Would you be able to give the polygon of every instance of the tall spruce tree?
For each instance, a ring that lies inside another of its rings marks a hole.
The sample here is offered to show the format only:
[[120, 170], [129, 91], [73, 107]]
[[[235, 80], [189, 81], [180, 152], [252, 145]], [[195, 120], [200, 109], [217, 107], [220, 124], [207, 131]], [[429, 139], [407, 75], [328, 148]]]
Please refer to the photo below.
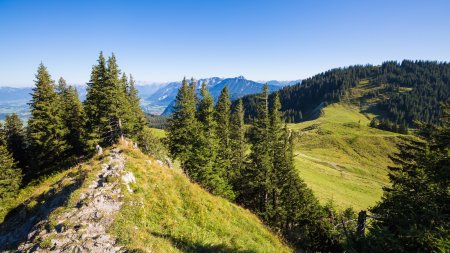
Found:
[[71, 147], [69, 151], [70, 156], [71, 155], [79, 156], [85, 153], [86, 147], [86, 115], [82, 104], [79, 98], [76, 88], [72, 86], [68, 86], [63, 78], [60, 78], [58, 83], [57, 90], [61, 100], [61, 104], [62, 108], [61, 113], [61, 117], [68, 131], [66, 137], [67, 141]]
[[120, 117], [119, 115], [121, 126], [121, 134], [127, 137], [136, 141], [137, 139], [137, 135], [135, 131], [135, 127], [137, 122], [136, 114], [134, 110], [140, 108], [131, 108], [131, 102], [128, 91], [129, 86], [129, 82], [125, 72], [121, 74], [120, 80], [118, 80], [118, 89], [117, 91], [119, 96], [122, 96], [121, 100], [124, 102], [118, 107]]
[[[120, 78], [121, 73], [114, 53], [108, 59], [107, 64], [105, 88], [106, 86], [106, 98], [109, 103], [109, 108], [108, 112], [106, 116], [107, 122], [103, 131], [103, 136], [105, 141], [110, 144], [114, 143], [125, 133], [130, 132], [128, 123], [130, 120], [129, 107], [129, 103], [126, 94], [126, 90], [124, 89], [124, 85]], [[124, 126], [128, 126], [125, 129]]]
[[279, 199], [282, 188], [280, 187], [282, 183], [279, 177], [284, 177], [283, 173], [285, 173], [288, 166], [290, 166], [286, 152], [289, 152], [286, 148], [287, 143], [285, 130], [283, 130], [283, 116], [281, 110], [281, 105], [278, 94], [277, 92], [273, 99], [271, 107], [269, 111], [269, 121], [270, 121], [267, 145], [269, 149], [269, 154], [271, 161], [271, 166], [272, 170], [267, 174], [270, 182], [269, 194], [269, 203], [267, 206], [266, 215], [270, 221], [275, 221], [274, 216], [278, 215], [278, 213], [283, 207], [279, 206]]
[[269, 145], [268, 144], [270, 140], [269, 131], [270, 123], [269, 116], [268, 85], [266, 84], [258, 98], [257, 109], [257, 115], [250, 129], [249, 137], [249, 141], [251, 145], [250, 162], [249, 166], [246, 167], [243, 174], [245, 184], [246, 191], [241, 193], [241, 199], [243, 199], [243, 204], [253, 210], [265, 220], [268, 219], [266, 211], [267, 211], [269, 202], [269, 193], [272, 186], [271, 183], [270, 176], [272, 173], [272, 168]]
[[138, 95], [138, 91], [135, 86], [135, 82], [131, 74], [129, 80], [127, 83], [126, 88], [126, 92], [129, 103], [130, 109], [131, 119], [130, 137], [135, 139], [140, 136], [145, 126], [147, 121], [144, 113], [140, 105], [140, 99]]
[[109, 145], [117, 141], [120, 136], [131, 134], [132, 130], [132, 113], [130, 113], [130, 105], [126, 91], [126, 85], [121, 77], [121, 72], [117, 64], [116, 58], [113, 53], [106, 62], [101, 51], [98, 61], [98, 64], [93, 67], [91, 75], [91, 80], [88, 86], [85, 104], [88, 121], [88, 127], [90, 135], [89, 145], [92, 149], [95, 144]]
[[236, 191], [239, 191], [240, 187], [242, 184], [239, 180], [242, 176], [241, 174], [244, 169], [245, 164], [247, 159], [246, 154], [247, 147], [245, 138], [246, 130], [244, 120], [244, 110], [242, 100], [240, 99], [233, 112], [231, 115], [230, 124], [230, 136], [231, 158], [230, 162], [231, 164], [231, 170], [230, 168], [231, 176], [231, 183]]
[[[273, 172], [273, 187], [270, 196], [270, 209], [273, 213], [269, 213], [270, 220], [266, 221], [271, 227], [278, 231], [293, 245], [298, 249], [305, 251], [318, 252], [341, 252], [342, 249], [337, 238], [333, 236], [331, 232], [332, 228], [329, 222], [327, 222], [327, 215], [324, 209], [308, 187], [300, 177], [294, 165], [294, 142], [295, 134], [288, 128], [286, 124], [282, 127], [283, 122], [281, 113], [276, 113], [281, 107], [278, 103], [275, 97], [271, 115], [272, 122], [279, 122], [281, 131], [278, 131], [276, 144], [271, 144], [272, 148], [277, 151], [272, 154]], [[274, 118], [279, 116], [279, 121]]]
[[195, 168], [196, 176], [201, 184], [212, 193], [230, 199], [234, 199], [234, 194], [225, 176], [224, 169], [216, 164], [219, 141], [215, 131], [217, 131], [215, 118], [214, 117], [214, 101], [207, 88], [206, 83], [202, 83], [200, 92], [201, 96], [198, 105], [197, 117], [199, 126], [198, 129], [198, 137], [194, 145], [194, 151], [191, 159], [195, 162], [190, 164], [192, 170]]
[[249, 139], [251, 146], [250, 162], [244, 169], [240, 179], [242, 183], [241, 188], [238, 192], [238, 201], [258, 214], [264, 222], [280, 233], [299, 250], [306, 251], [336, 252], [342, 250], [337, 242], [330, 234], [330, 226], [325, 220], [325, 213], [318, 201], [299, 176], [294, 166], [293, 145], [293, 135], [284, 123], [281, 111], [281, 104], [276, 93], [269, 111], [268, 88], [266, 84], [257, 103], [257, 117], [250, 128]]
[[231, 103], [230, 101], [228, 88], [225, 86], [222, 90], [215, 107], [215, 113], [214, 111], [215, 120], [217, 124], [216, 131], [218, 139], [219, 145], [217, 158], [216, 165], [217, 169], [220, 170], [227, 179], [230, 180], [231, 174], [231, 156], [230, 133], [230, 109]]
[[38, 171], [35, 172], [43, 172], [47, 167], [51, 167], [65, 160], [67, 155], [67, 151], [70, 147], [66, 140], [67, 129], [61, 117], [61, 106], [60, 101], [56, 92], [54, 82], [48, 72], [46, 67], [41, 63], [38, 68], [35, 83], [35, 88], [33, 88], [32, 98], [30, 104], [31, 117], [28, 122], [28, 137], [30, 144], [31, 151], [33, 155], [33, 163]]
[[216, 120], [214, 117], [214, 101], [204, 81], [201, 86], [200, 92], [201, 98], [198, 103], [197, 118], [205, 135], [206, 136], [211, 139], [217, 139], [216, 132], [217, 125]]
[[189, 170], [187, 163], [193, 152], [193, 144], [196, 140], [197, 134], [196, 105], [196, 97], [193, 89], [187, 82], [185, 78], [184, 78], [177, 94], [173, 113], [171, 117], [168, 121], [168, 136], [167, 136], [169, 152], [174, 159], [180, 159], [182, 169], [189, 175]]
[[92, 151], [96, 144], [102, 144], [102, 130], [104, 125], [108, 122], [107, 115], [108, 109], [108, 105], [107, 94], [105, 90], [106, 74], [106, 61], [104, 57], [102, 52], [100, 52], [97, 64], [92, 67], [91, 78], [87, 88], [86, 100], [84, 102], [85, 110], [87, 117], [87, 132], [89, 133], [88, 140], [88, 147]]
[[6, 116], [5, 121], [4, 132], [5, 134], [6, 144], [8, 151], [12, 156], [14, 160], [21, 169], [25, 172], [27, 171], [29, 163], [29, 157], [27, 151], [26, 133], [21, 120], [17, 114], [14, 113]]
[[0, 162], [1, 160], [0, 167], [0, 204], [4, 200], [8, 198], [14, 197], [17, 193], [20, 186], [22, 177], [20, 169], [16, 165], [11, 155], [8, 151], [5, 145], [1, 144], [0, 147]]

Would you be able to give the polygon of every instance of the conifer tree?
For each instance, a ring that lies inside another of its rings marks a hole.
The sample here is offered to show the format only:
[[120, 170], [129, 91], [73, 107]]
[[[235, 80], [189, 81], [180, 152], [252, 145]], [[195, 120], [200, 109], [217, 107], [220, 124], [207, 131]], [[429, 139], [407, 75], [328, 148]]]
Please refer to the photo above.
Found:
[[271, 171], [268, 172], [267, 176], [270, 182], [269, 194], [269, 204], [267, 205], [266, 216], [272, 221], [274, 220], [273, 216], [277, 215], [280, 210], [278, 198], [280, 197], [281, 186], [282, 182], [279, 177], [284, 177], [283, 174], [287, 172], [287, 167], [291, 166], [290, 161], [287, 159], [288, 151], [286, 147], [287, 143], [286, 129], [283, 131], [283, 116], [281, 112], [281, 105], [278, 94], [277, 92], [273, 99], [272, 106], [269, 112], [269, 119], [270, 121], [267, 145], [269, 149], [269, 154], [271, 161]]
[[250, 130], [249, 138], [251, 146], [250, 162], [243, 171], [240, 182], [243, 182], [239, 191], [238, 201], [254, 211], [269, 225], [284, 236], [287, 240], [298, 248], [304, 251], [336, 252], [341, 250], [338, 243], [330, 236], [328, 223], [324, 221], [325, 213], [318, 201], [299, 176], [294, 167], [293, 144], [293, 135], [284, 123], [281, 111], [281, 104], [276, 93], [269, 111], [268, 89], [266, 84], [257, 103], [257, 116]]
[[243, 175], [244, 179], [246, 191], [241, 193], [241, 198], [245, 200], [243, 204], [254, 210], [265, 220], [267, 220], [266, 213], [269, 201], [269, 194], [271, 186], [270, 176], [272, 172], [272, 168], [269, 145], [268, 144], [270, 140], [269, 132], [270, 122], [269, 117], [268, 86], [267, 83], [263, 89], [262, 94], [260, 94], [258, 103], [257, 104], [257, 116], [253, 122], [249, 135], [249, 141], [251, 145], [250, 164], [246, 168]]
[[121, 89], [122, 89], [124, 93], [128, 95], [128, 89], [129, 84], [127, 76], [125, 72], [123, 72], [121, 77], [120, 88]]
[[201, 86], [200, 92], [201, 98], [199, 101], [198, 106], [197, 118], [200, 124], [203, 131], [207, 137], [213, 139], [217, 138], [216, 135], [216, 121], [214, 117], [214, 102], [212, 97], [204, 81]]
[[245, 135], [246, 131], [244, 121], [244, 110], [242, 100], [240, 99], [233, 112], [231, 116], [230, 123], [230, 136], [231, 158], [231, 182], [235, 190], [239, 192], [241, 190], [240, 187], [243, 184], [239, 181], [242, 177], [241, 173], [244, 169], [246, 161], [246, 142]]
[[32, 154], [33, 154], [34, 164], [41, 170], [49, 166], [53, 166], [57, 163], [65, 160], [69, 146], [65, 138], [67, 130], [60, 116], [61, 105], [57, 94], [55, 91], [54, 83], [45, 66], [41, 63], [36, 74], [35, 87], [32, 94], [32, 99], [30, 105], [31, 113], [31, 117], [28, 122], [28, 137]]
[[230, 199], [234, 199], [234, 194], [227, 180], [226, 180], [224, 171], [222, 167], [216, 165], [216, 159], [219, 142], [216, 133], [216, 123], [214, 117], [214, 104], [213, 99], [208, 90], [205, 83], [203, 83], [200, 90], [201, 98], [199, 101], [197, 116], [199, 126], [197, 130], [198, 132], [198, 137], [194, 145], [194, 151], [191, 159], [195, 162], [190, 163], [191, 169], [191, 177], [194, 178], [194, 171], [198, 182], [212, 193]]
[[16, 161], [17, 165], [24, 171], [26, 171], [28, 167], [28, 161], [29, 157], [27, 153], [26, 133], [21, 120], [17, 114], [14, 113], [6, 116], [5, 121], [4, 131], [6, 142], [7, 149], [9, 153], [13, 156], [14, 161]]
[[0, 147], [0, 204], [4, 200], [8, 198], [14, 197], [16, 195], [21, 183], [21, 179], [22, 177], [20, 169], [16, 167], [16, 165], [11, 155], [8, 151], [5, 145], [1, 144]]
[[105, 90], [106, 74], [106, 61], [104, 57], [102, 52], [100, 52], [97, 64], [92, 67], [91, 78], [87, 88], [86, 100], [84, 102], [85, 110], [87, 117], [87, 129], [89, 134], [88, 139], [88, 146], [92, 151], [96, 144], [101, 144], [102, 140], [102, 131], [103, 127], [108, 121], [107, 117], [108, 107], [108, 101], [106, 97], [107, 94]]
[[87, 91], [88, 91], [85, 103], [88, 120], [88, 126], [90, 137], [89, 146], [93, 147], [96, 144], [109, 145], [117, 141], [119, 137], [130, 134], [132, 136], [133, 128], [132, 119], [133, 115], [130, 111], [130, 105], [127, 94], [125, 81], [121, 76], [121, 72], [117, 64], [116, 58], [114, 54], [106, 61], [101, 52], [97, 64], [92, 68], [91, 79]]
[[193, 144], [196, 140], [197, 134], [196, 105], [196, 99], [194, 91], [184, 78], [181, 86], [176, 97], [174, 109], [172, 116], [168, 121], [168, 134], [167, 138], [169, 151], [172, 157], [180, 160], [182, 169], [189, 175], [189, 170], [187, 163], [193, 152]]
[[[131, 103], [130, 95], [128, 90], [129, 88], [129, 82], [126, 73], [122, 73], [122, 74], [118, 83], [118, 87], [117, 93], [120, 98], [123, 102], [118, 106], [119, 110], [120, 117], [119, 115], [121, 126], [121, 134], [127, 137], [136, 141], [138, 136], [137, 137], [136, 128], [137, 120], [136, 113], [135, 109], [140, 109], [139, 104], [138, 107], [132, 108]], [[142, 127], [141, 130], [142, 132]]]
[[[130, 122], [129, 105], [128, 100], [125, 92], [124, 85], [120, 78], [120, 70], [117, 64], [116, 58], [113, 53], [108, 59], [107, 63], [105, 88], [106, 94], [106, 98], [109, 104], [108, 112], [106, 116], [107, 121], [103, 131], [104, 140], [108, 143], [111, 144], [117, 141], [124, 133], [129, 131], [129, 120]], [[125, 129], [124, 126], [128, 126]]]
[[126, 91], [127, 97], [129, 102], [131, 119], [130, 120], [131, 122], [130, 137], [138, 138], [146, 125], [147, 120], [143, 111], [140, 105], [140, 99], [138, 95], [138, 91], [135, 86], [135, 82], [131, 74], [128, 83], [127, 81]]
[[[295, 135], [285, 124], [280, 136], [278, 148], [279, 155], [273, 156], [274, 176], [274, 184], [275, 186], [271, 196], [271, 206], [273, 213], [270, 214], [270, 219], [266, 222], [281, 233], [288, 241], [298, 249], [314, 252], [341, 252], [342, 248], [338, 241], [332, 234], [330, 224], [327, 220], [327, 215], [325, 211], [311, 191], [300, 177], [294, 165], [294, 141]], [[272, 110], [273, 111], [278, 106], [274, 106]], [[275, 99], [274, 104], [277, 103]]]
[[230, 180], [231, 170], [230, 172], [231, 160], [230, 132], [230, 109], [231, 103], [229, 97], [229, 92], [227, 87], [225, 86], [221, 92], [216, 105], [214, 114], [216, 123], [217, 124], [216, 131], [218, 139], [218, 152], [216, 164], [219, 170], [223, 171], [224, 175], [226, 176], [227, 180]]
[[78, 93], [75, 87], [71, 86], [67, 86], [66, 81], [62, 78], [60, 78], [57, 88], [58, 92], [60, 96], [62, 109], [61, 113], [61, 117], [68, 131], [66, 137], [67, 141], [71, 147], [69, 151], [70, 155], [79, 156], [83, 154], [86, 148], [86, 134], [85, 130], [86, 126], [86, 115], [82, 104], [79, 98]]
[[450, 158], [449, 154], [450, 146], [450, 129], [449, 114], [443, 117], [442, 127], [434, 127], [426, 126], [419, 132], [424, 141], [409, 139], [399, 147], [400, 153], [392, 157], [397, 166], [390, 168], [389, 177], [392, 185], [384, 189], [382, 200], [371, 211], [380, 218], [375, 221], [370, 231], [368, 243], [369, 250], [374, 250], [388, 252], [448, 252], [450, 248], [450, 225], [449, 221], [450, 205]]

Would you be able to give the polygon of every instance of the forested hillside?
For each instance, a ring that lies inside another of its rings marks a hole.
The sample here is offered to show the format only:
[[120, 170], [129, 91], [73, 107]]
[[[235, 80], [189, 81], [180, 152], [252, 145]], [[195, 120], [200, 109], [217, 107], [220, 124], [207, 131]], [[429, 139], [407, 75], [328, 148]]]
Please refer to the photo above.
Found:
[[[302, 252], [422, 252], [446, 251], [450, 249], [450, 230], [448, 216], [450, 212], [448, 74], [448, 63], [420, 62], [385, 63], [381, 66], [357, 66], [329, 71], [272, 94], [265, 84], [260, 93], [237, 100], [233, 106], [228, 86], [223, 86], [216, 103], [206, 84], [183, 80], [177, 94], [172, 117], [167, 120], [157, 117], [147, 118], [141, 109], [133, 78], [120, 71], [114, 53], [106, 59], [101, 52], [97, 62], [93, 67], [85, 101], [81, 103], [76, 89], [61, 78], [55, 83], [46, 67], [39, 65], [30, 103], [31, 116], [26, 127], [16, 114], [8, 115], [0, 130], [0, 207], [0, 250], [18, 250], [95, 251], [101, 249], [113, 252], [154, 250], [158, 251], [213, 252], [284, 252], [292, 249]], [[401, 132], [414, 124], [414, 136], [384, 131], [372, 127]], [[287, 122], [318, 116], [315, 120], [293, 124]], [[148, 124], [167, 129], [166, 133], [149, 128]]]
[[[449, 198], [448, 189], [448, 143], [440, 141], [438, 145], [427, 135], [413, 137], [396, 134], [369, 127], [370, 115], [361, 114], [358, 107], [348, 110], [344, 106], [352, 107], [353, 100], [361, 97], [348, 94], [348, 103], [336, 104], [335, 109], [326, 111], [327, 118], [307, 125], [285, 125], [278, 92], [273, 93], [270, 101], [267, 87], [259, 94], [251, 97], [255, 107], [255, 114], [248, 127], [244, 127], [244, 105], [239, 99], [233, 109], [230, 105], [227, 89], [223, 90], [215, 107], [206, 86], [202, 86], [201, 96], [197, 98], [194, 91], [195, 83], [185, 81], [179, 91], [173, 116], [169, 121], [167, 140], [170, 155], [181, 162], [181, 167], [190, 178], [211, 192], [237, 202], [256, 213], [264, 222], [277, 231], [298, 250], [325, 251], [379, 252], [381, 248], [388, 252], [407, 252], [415, 247], [425, 251], [450, 248], [446, 214], [449, 206], [441, 201]], [[416, 198], [430, 194], [431, 198], [422, 214], [429, 213], [432, 217], [423, 221], [414, 214], [414, 208], [421, 208], [408, 197], [409, 182], [418, 182], [423, 176], [431, 185], [421, 188]], [[434, 151], [425, 157], [403, 154], [404, 149], [400, 146], [400, 158], [388, 159], [397, 155], [397, 145], [409, 145], [408, 151], [420, 146], [419, 142], [432, 147]], [[448, 116], [439, 118], [439, 126], [428, 128], [433, 135], [442, 136], [448, 132]], [[333, 202], [320, 203], [316, 198], [317, 193], [322, 199], [333, 198], [334, 193], [339, 197], [347, 200], [338, 199], [341, 209], [336, 211]], [[343, 209], [347, 204], [357, 207], [377, 206], [369, 210], [377, 214], [373, 217], [363, 210], [356, 214], [352, 208]], [[374, 234], [365, 239], [365, 231], [368, 223], [367, 219], [377, 219], [377, 225], [368, 229]], [[395, 222], [396, 212], [408, 211], [408, 216], [401, 225]], [[398, 198], [405, 206], [399, 206], [393, 201]], [[334, 176], [322, 176], [335, 170]], [[362, 82], [354, 87], [364, 85], [368, 82]], [[382, 201], [376, 201], [383, 194]], [[441, 176], [435, 178], [433, 172]], [[438, 226], [432, 227], [434, 221]], [[306, 184], [303, 178], [309, 179]]]
[[[376, 111], [378, 115], [378, 121], [387, 120], [393, 125], [410, 127], [414, 126], [414, 121], [418, 120], [427, 123], [438, 123], [442, 113], [440, 103], [445, 102], [450, 95], [450, 63], [423, 61], [411, 61], [405, 60], [400, 63], [396, 62], [385, 62], [380, 66], [364, 65], [357, 65], [349, 67], [333, 69], [304, 80], [299, 84], [281, 89], [278, 94], [280, 98], [285, 117], [288, 122], [296, 122], [317, 117], [321, 107], [324, 105], [345, 100], [353, 102], [369, 111]], [[250, 95], [243, 98], [247, 119], [252, 117], [256, 114], [255, 96]], [[362, 86], [365, 88], [359, 91], [354, 89]]]
[[[186, 251], [247, 251], [258, 252], [271, 251], [290, 252], [289, 248], [276, 236], [264, 226], [256, 216], [222, 198], [213, 196], [193, 183], [180, 169], [174, 168], [165, 148], [150, 128], [139, 104], [139, 98], [132, 76], [128, 77], [119, 69], [114, 53], [107, 59], [100, 53], [97, 63], [93, 66], [85, 102], [81, 102], [75, 87], [68, 85], [62, 77], [56, 84], [44, 64], [39, 65], [30, 103], [31, 117], [25, 127], [17, 114], [7, 115], [4, 127], [0, 125], [0, 192], [0, 251], [31, 250], [123, 252], [127, 250]], [[198, 164], [197, 175], [219, 178], [215, 171], [207, 171], [207, 164]], [[140, 238], [130, 236], [140, 228]], [[229, 105], [224, 94], [221, 101]], [[146, 209], [136, 208], [136, 202]], [[217, 195], [226, 196], [217, 191], [213, 191]], [[223, 109], [226, 116], [227, 105]], [[230, 161], [223, 160], [224, 165]]]

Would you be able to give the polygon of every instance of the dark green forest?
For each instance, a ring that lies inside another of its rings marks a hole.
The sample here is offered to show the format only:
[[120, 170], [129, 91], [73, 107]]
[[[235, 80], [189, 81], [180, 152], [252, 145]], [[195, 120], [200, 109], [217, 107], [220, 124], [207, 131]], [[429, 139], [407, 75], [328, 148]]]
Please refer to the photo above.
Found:
[[[289, 122], [299, 122], [318, 115], [317, 108], [332, 103], [351, 98], [352, 90], [362, 82], [369, 82], [370, 86], [378, 88], [367, 93], [362, 99], [363, 103], [372, 98], [378, 98], [376, 103], [367, 105], [371, 108], [383, 113], [373, 125], [385, 130], [400, 131], [400, 128], [415, 127], [415, 121], [433, 124], [439, 124], [442, 115], [441, 103], [446, 101], [450, 95], [450, 64], [430, 61], [413, 61], [405, 60], [400, 63], [393, 61], [384, 62], [381, 66], [363, 65], [357, 65], [344, 68], [337, 68], [319, 74], [304, 80], [299, 84], [283, 88], [278, 92], [282, 106], [282, 110], [285, 114], [285, 119]], [[256, 116], [256, 95], [249, 95], [242, 98], [246, 109], [246, 121]]]

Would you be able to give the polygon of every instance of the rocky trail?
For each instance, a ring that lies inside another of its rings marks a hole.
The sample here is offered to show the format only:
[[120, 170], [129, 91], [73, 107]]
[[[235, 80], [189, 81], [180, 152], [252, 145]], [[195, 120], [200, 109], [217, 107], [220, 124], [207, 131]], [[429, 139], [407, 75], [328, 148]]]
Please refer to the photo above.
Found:
[[[52, 197], [49, 203], [40, 207], [41, 210], [36, 211], [29, 222], [21, 222], [19, 226], [10, 231], [0, 233], [0, 245], [11, 246], [4, 248], [0, 247], [0, 251], [25, 252], [124, 252], [124, 249], [116, 244], [116, 239], [107, 233], [107, 230], [114, 220], [114, 216], [119, 210], [123, 203], [123, 196], [121, 192], [121, 183], [126, 184], [128, 190], [132, 191], [127, 184], [134, 181], [133, 173], [126, 173], [124, 169], [125, 165], [125, 159], [119, 149], [112, 149], [102, 165], [94, 180], [90, 181], [88, 187], [83, 189], [74, 205], [65, 207], [53, 215], [51, 221], [48, 218], [51, 212], [64, 204], [72, 192], [80, 187], [82, 183], [75, 183], [67, 189], [67, 193]], [[23, 215], [19, 211], [16, 215]]]

